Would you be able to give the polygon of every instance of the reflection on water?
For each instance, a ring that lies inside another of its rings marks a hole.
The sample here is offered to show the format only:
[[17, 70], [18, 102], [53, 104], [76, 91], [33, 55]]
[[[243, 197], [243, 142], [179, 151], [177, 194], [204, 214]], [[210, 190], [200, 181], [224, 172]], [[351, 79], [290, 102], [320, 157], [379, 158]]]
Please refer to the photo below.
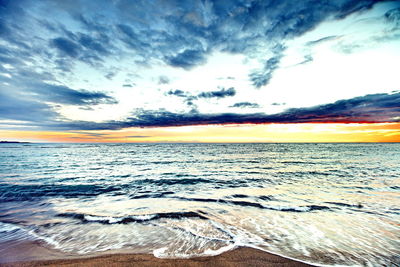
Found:
[[182, 257], [217, 254], [240, 245], [255, 247], [286, 256], [318, 264], [400, 265], [400, 168], [400, 145], [396, 144], [98, 144], [33, 144], [29, 145], [1, 144], [0, 152], [0, 243], [15, 240], [41, 240], [51, 247], [71, 254], [84, 254], [115, 249], [129, 249], [134, 252], [153, 253], [160, 257]]

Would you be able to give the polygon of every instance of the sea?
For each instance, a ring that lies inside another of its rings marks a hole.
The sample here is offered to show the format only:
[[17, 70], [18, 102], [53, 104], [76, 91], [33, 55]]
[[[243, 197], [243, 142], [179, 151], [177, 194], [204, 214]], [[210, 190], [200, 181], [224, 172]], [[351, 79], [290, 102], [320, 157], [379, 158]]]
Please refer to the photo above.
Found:
[[183, 258], [218, 254], [242, 246], [255, 248], [319, 266], [400, 266], [400, 143], [303, 143], [199, 144], [195, 143], [135, 144], [32, 144], [0, 144], [0, 262], [2, 253], [19, 242], [37, 241], [44, 247], [70, 255], [87, 255], [124, 249], [134, 253], [147, 253], [164, 258]]

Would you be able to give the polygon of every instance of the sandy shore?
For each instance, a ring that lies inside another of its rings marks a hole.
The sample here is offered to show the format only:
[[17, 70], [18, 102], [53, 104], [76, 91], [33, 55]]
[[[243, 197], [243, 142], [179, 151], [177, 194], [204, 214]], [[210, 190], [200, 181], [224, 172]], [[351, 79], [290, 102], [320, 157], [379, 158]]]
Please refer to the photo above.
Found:
[[107, 267], [134, 266], [142, 267], [151, 266], [174, 267], [198, 267], [202, 266], [213, 267], [266, 266], [283, 266], [287, 267], [304, 266], [311, 266], [306, 264], [288, 259], [261, 251], [256, 249], [243, 247], [215, 256], [205, 257], [201, 257], [186, 259], [160, 259], [148, 254], [115, 254], [98, 256], [89, 258], [67, 259], [44, 260], [32, 261], [24, 261], [9, 263], [4, 263], [0, 264], [1, 267], [6, 267], [54, 266], [69, 267], [82, 266], [102, 266]]

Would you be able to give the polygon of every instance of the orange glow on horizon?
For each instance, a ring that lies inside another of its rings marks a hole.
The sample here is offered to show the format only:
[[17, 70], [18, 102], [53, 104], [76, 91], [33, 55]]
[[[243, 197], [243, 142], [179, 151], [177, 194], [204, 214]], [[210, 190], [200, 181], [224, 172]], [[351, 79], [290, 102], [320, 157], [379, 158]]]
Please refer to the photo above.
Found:
[[282, 142], [400, 142], [400, 123], [354, 123], [350, 124], [346, 123], [306, 123], [302, 124], [261, 124], [253, 125], [249, 124], [239, 125], [218, 125], [144, 128], [132, 128], [112, 131], [108, 130], [90, 131], [70, 131], [62, 132], [42, 131], [0, 130], [0, 140], [9, 140], [40, 142], [57, 142], [90, 143], [94, 142], [105, 143], [118, 143], [167, 142]]

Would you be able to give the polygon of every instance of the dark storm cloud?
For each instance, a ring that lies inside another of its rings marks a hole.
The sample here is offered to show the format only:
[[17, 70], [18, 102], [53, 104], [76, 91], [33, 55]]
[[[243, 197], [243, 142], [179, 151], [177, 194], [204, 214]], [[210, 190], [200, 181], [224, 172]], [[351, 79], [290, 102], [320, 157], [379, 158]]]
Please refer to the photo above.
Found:
[[204, 99], [210, 99], [214, 98], [219, 99], [227, 97], [231, 97], [236, 95], [236, 90], [232, 87], [228, 89], [222, 88], [220, 90], [214, 91], [202, 92], [196, 95], [191, 94], [191, 93], [180, 90], [169, 90], [169, 91], [165, 93], [165, 95], [170, 96], [174, 96], [178, 97], [183, 98], [184, 103], [192, 109], [191, 112], [194, 113], [198, 113], [197, 109], [196, 100], [203, 98]]
[[148, 43], [143, 41], [140, 33], [136, 32], [135, 31], [131, 26], [123, 24], [120, 24], [116, 26], [120, 34], [120, 39], [129, 47], [136, 50], [140, 52], [146, 49], [148, 49], [152, 46]]
[[111, 121], [103, 123], [99, 123], [79, 121], [68, 122], [53, 124], [48, 124], [47, 127], [62, 129], [101, 130], [112, 130], [130, 127], [157, 127], [180, 126], [197, 125], [220, 124], [237, 124], [294, 123], [365, 123], [388, 122], [400, 122], [400, 93], [392, 94], [375, 94], [352, 98], [353, 99], [340, 100], [333, 103], [305, 108], [293, 108], [280, 113], [270, 115], [263, 113], [240, 114], [232, 113], [203, 114], [198, 112], [180, 113], [175, 113], [164, 110], [153, 111], [145, 110], [139, 110], [133, 113], [131, 117], [123, 121]]
[[286, 47], [280, 44], [276, 44], [275, 46], [271, 48], [272, 54], [274, 55], [264, 62], [264, 66], [260, 69], [253, 72], [248, 75], [254, 86], [254, 87], [259, 88], [268, 84], [272, 77], [273, 73], [279, 66], [280, 61], [284, 54], [283, 54], [286, 48]]
[[260, 107], [259, 104], [255, 103], [247, 102], [239, 102], [229, 107], [240, 108], [258, 108]]
[[282, 56], [283, 55], [278, 55], [276, 56], [271, 58], [266, 61], [263, 68], [254, 72], [250, 74], [249, 75], [251, 81], [254, 86], [254, 87], [259, 88], [268, 84], [272, 77], [273, 72], [278, 68], [280, 60]]
[[14, 19], [17, 18], [23, 17], [27, 14], [25, 12], [21, 7], [20, 9], [18, 1], [1, 0], [0, 3], [0, 39], [1, 39], [11, 44], [21, 48], [30, 48], [24, 41], [24, 35], [21, 35], [20, 30], [20, 21]]
[[12, 78], [0, 76], [0, 119], [8, 119], [35, 122], [32, 126], [44, 126], [51, 124], [61, 123], [64, 119], [57, 111], [61, 104], [72, 105], [76, 105], [83, 109], [90, 109], [92, 105], [107, 104], [116, 104], [117, 102], [113, 97], [101, 92], [82, 90], [77, 90], [61, 85], [50, 84], [42, 80], [53, 81], [53, 76], [49, 73], [44, 72], [38, 73], [23, 69], [17, 69], [11, 72]]
[[244, 114], [225, 113], [223, 114], [190, 114], [192, 113], [180, 114], [173, 113], [166, 111], [143, 111], [138, 113], [136, 118], [122, 123], [123, 127], [128, 127], [124, 125], [143, 127], [150, 126], [173, 126], [215, 124], [238, 123], [304, 123], [327, 122], [342, 122], [346, 123], [351, 122], [389, 122], [400, 121], [400, 93], [394, 94], [376, 94], [363, 96], [345, 100], [340, 100], [330, 104], [323, 105], [306, 108], [301, 108], [289, 109], [281, 113], [271, 115], [267, 115], [262, 113]]
[[[250, 78], [256, 88], [267, 84], [278, 67], [283, 51], [273, 51], [276, 45], [284, 47], [287, 40], [297, 37], [314, 28], [325, 19], [333, 17], [340, 19], [352, 13], [370, 8], [377, 1], [371, 0], [354, 1], [350, 0], [334, 1], [268, 1], [254, 0], [244, 1], [240, 0], [220, 1], [150, 1], [145, 0], [131, 1], [124, 0], [116, 1], [81, 1], [62, 2], [48, 1], [30, 1], [2, 1], [0, 28], [0, 35], [9, 41], [18, 42], [25, 45], [28, 50], [31, 44], [42, 48], [46, 39], [48, 44], [56, 49], [60, 57], [70, 58], [70, 66], [62, 59], [48, 55], [48, 60], [62, 64], [58, 67], [65, 71], [72, 68], [75, 59], [85, 62], [97, 68], [101, 68], [105, 57], [120, 56], [126, 52], [123, 46], [136, 52], [132, 56], [135, 62], [149, 63], [152, 59], [161, 60], [171, 66], [188, 70], [207, 62], [207, 57], [214, 51], [223, 51], [231, 53], [241, 53], [247, 56], [257, 57], [265, 62], [262, 68], [250, 74]], [[40, 31], [30, 30], [39, 28], [52, 34], [38, 36]], [[269, 44], [272, 55], [265, 55], [265, 48]], [[392, 20], [397, 16], [388, 14], [388, 19]], [[38, 25], [31, 25], [32, 21], [36, 21]], [[64, 19], [66, 13], [71, 17]]]
[[176, 90], [170, 90], [167, 92], [166, 93], [167, 96], [174, 96], [178, 97], [183, 98], [184, 103], [189, 107], [191, 108], [191, 112], [197, 112], [197, 106], [195, 102], [198, 98], [198, 97], [191, 94], [192, 93], [186, 92], [178, 89]]
[[[76, 105], [84, 108], [99, 104], [113, 104], [117, 101], [106, 93], [74, 89], [60, 85], [56, 78], [70, 76], [79, 80], [82, 74], [73, 72], [76, 63], [87, 64], [109, 79], [115, 77], [121, 58], [128, 58], [132, 63], [139, 62], [150, 67], [154, 63], [189, 70], [206, 63], [209, 56], [219, 51], [235, 54], [242, 54], [246, 57], [259, 60], [262, 66], [248, 75], [255, 88], [263, 87], [270, 82], [284, 55], [286, 42], [311, 30], [327, 19], [340, 19], [355, 12], [369, 9], [377, 0], [306, 1], [244, 0], [210, 1], [156, 1], [139, 0], [99, 1], [46, 1], [0, 1], [0, 61], [13, 65], [13, 70], [2, 69], [3, 73], [12, 75], [12, 78], [0, 78], [9, 85], [1, 83], [0, 118], [43, 121], [39, 126], [66, 129], [118, 129], [126, 127], [166, 126], [202, 124], [290, 122], [364, 120], [390, 121], [398, 115], [398, 107], [378, 107], [377, 101], [388, 104], [395, 95], [375, 95], [306, 109], [293, 109], [276, 115], [254, 114], [202, 114], [198, 112], [178, 114], [167, 111], [140, 111], [125, 121], [112, 121], [104, 123], [73, 121], [67, 122], [45, 103]], [[235, 96], [235, 88], [230, 88], [193, 95], [177, 90], [169, 94], [184, 98], [187, 105], [195, 107], [195, 100]], [[393, 11], [385, 15], [388, 22], [397, 25], [398, 11]]]
[[60, 104], [75, 105], [80, 105], [85, 106], [103, 104], [117, 104], [118, 102], [112, 97], [102, 92], [95, 92], [84, 90], [75, 90], [65, 86], [59, 85], [55, 85], [43, 83], [39, 84], [34, 84], [29, 90], [38, 96], [37, 97], [43, 101], [46, 101]]
[[[217, 49], [233, 53], [251, 54], [253, 50], [257, 51], [261, 43], [266, 43], [284, 45], [285, 41], [300, 35], [310, 30], [329, 17], [343, 18], [351, 13], [370, 8], [375, 1], [303, 1], [299, 2], [287, 1], [217, 1], [213, 2], [191, 1], [157, 1], [153, 2], [143, 1], [137, 1], [133, 2], [120, 0], [109, 10], [115, 10], [123, 20], [123, 23], [117, 23], [114, 28], [118, 31], [116, 36], [130, 48], [142, 53], [146, 57], [162, 59], [168, 65], [188, 69], [205, 63], [209, 53]], [[259, 72], [255, 81], [256, 85], [267, 84], [275, 68], [266, 66], [270, 71]], [[90, 19], [90, 12], [78, 18], [87, 28], [101, 30], [105, 26], [98, 25]], [[264, 80], [259, 76], [265, 73]], [[272, 56], [279, 61], [280, 57]], [[113, 28], [111, 24], [109, 28]]]
[[52, 40], [51, 39], [51, 44], [55, 47], [64, 55], [66, 55], [74, 58], [78, 57], [80, 50], [79, 46], [76, 43], [65, 38], [60, 37]]
[[[105, 56], [109, 54], [109, 52], [106, 47], [104, 47], [102, 43], [101, 43], [97, 40], [86, 34], [80, 34], [79, 37], [79, 43], [84, 47]], [[103, 36], [103, 43], [109, 41], [107, 37], [105, 36]]]
[[90, 32], [101, 32], [99, 33], [107, 32], [107, 27], [93, 20], [88, 18], [84, 15], [83, 14], [79, 14], [73, 17], [77, 20]]
[[7, 91], [0, 88], [0, 119], [13, 120], [29, 121], [34, 122], [41, 123], [56, 119], [59, 115], [49, 106], [43, 103], [34, 100], [28, 99], [22, 96], [10, 95]]
[[396, 8], [388, 11], [384, 14], [385, 19], [389, 22], [394, 24], [395, 26], [400, 27], [400, 8]]
[[5, 23], [5, 21], [4, 20], [0, 18], [0, 35], [3, 39], [4, 38], [10, 35], [10, 31]]
[[217, 91], [203, 92], [198, 95], [198, 98], [223, 98], [233, 96], [237, 95], [236, 94], [236, 90], [232, 87], [228, 89], [222, 88], [222, 89]]
[[169, 65], [176, 67], [180, 67], [185, 69], [189, 69], [195, 66], [205, 63], [206, 59], [205, 54], [204, 56], [204, 51], [188, 49], [174, 56], [170, 56], [166, 57], [166, 60]]
[[178, 89], [179, 90], [171, 90], [166, 93], [167, 95], [171, 95], [181, 97], [186, 97], [191, 96], [188, 93]]
[[[91, 91], [83, 89], [74, 89], [67, 86], [59, 84], [53, 74], [49, 72], [41, 70], [41, 71], [28, 68], [22, 64], [15, 68], [7, 69], [0, 67], [0, 72], [9, 74], [9, 77], [0, 76], [0, 88], [5, 96], [6, 95], [21, 102], [24, 100], [31, 101], [37, 103], [43, 103], [44, 107], [46, 102], [50, 102], [57, 105], [61, 104], [72, 105], [77, 105], [83, 108], [90, 108], [90, 106], [102, 104], [117, 104], [118, 102], [115, 98], [103, 92], [95, 91]], [[20, 112], [25, 112], [25, 110], [20, 110]]]
[[[64, 29], [66, 37], [58, 37], [51, 40], [50, 45], [58, 50], [58, 60], [54, 62], [62, 69], [70, 71], [75, 59], [88, 64], [96, 68], [100, 67], [105, 57], [108, 57], [112, 53], [113, 47], [108, 36], [104, 34], [98, 34], [94, 37], [81, 32], [73, 33]], [[71, 67], [66, 66], [71, 65]]]
[[400, 113], [400, 93], [395, 93], [393, 94], [374, 94], [352, 98], [353, 99], [340, 100], [330, 104], [323, 105], [306, 108], [293, 108], [279, 114], [270, 117], [280, 122], [361, 122], [389, 122], [400, 121], [399, 117]]
[[125, 35], [130, 39], [136, 40], [134, 39], [138, 40], [138, 36], [133, 30], [130, 26], [122, 24], [118, 24], [120, 25], [117, 25], [117, 28]]

